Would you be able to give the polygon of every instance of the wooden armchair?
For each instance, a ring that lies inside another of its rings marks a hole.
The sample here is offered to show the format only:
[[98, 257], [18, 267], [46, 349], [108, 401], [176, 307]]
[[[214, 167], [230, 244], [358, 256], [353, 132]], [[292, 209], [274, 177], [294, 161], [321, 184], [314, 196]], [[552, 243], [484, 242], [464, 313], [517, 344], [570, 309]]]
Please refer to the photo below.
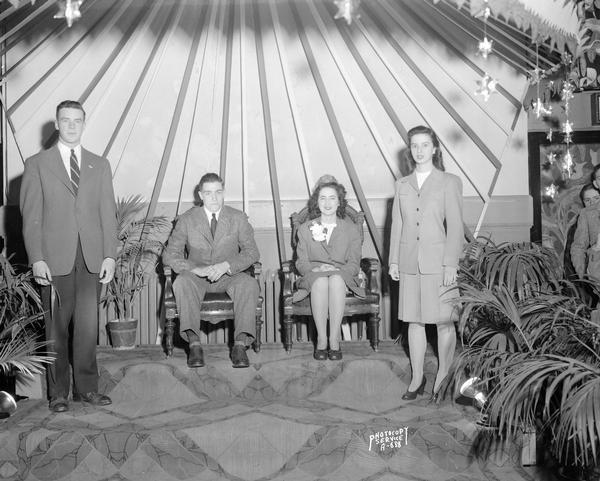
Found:
[[[175, 320], [178, 316], [176, 300], [174, 296], [172, 283], [174, 279], [175, 275], [170, 267], [164, 266], [165, 284], [164, 300], [165, 316], [165, 332], [166, 338], [165, 343], [167, 356], [171, 356], [173, 351], [173, 340], [176, 324]], [[206, 293], [201, 309], [201, 320], [215, 322], [230, 320], [234, 320], [233, 302], [227, 293]], [[261, 344], [263, 301], [263, 296], [259, 297], [256, 309], [256, 335], [253, 347], [255, 352], [260, 352]], [[261, 262], [255, 262], [246, 272], [256, 279], [260, 286], [259, 278], [262, 268]], [[234, 341], [230, 339], [230, 344]]]
[[[367, 317], [367, 335], [370, 340], [372, 348], [377, 352], [379, 341], [379, 325], [380, 321], [379, 312], [380, 291], [378, 282], [379, 266], [379, 260], [372, 258], [362, 258], [361, 263], [361, 269], [364, 274], [366, 294], [366, 298], [358, 298], [351, 292], [347, 293], [344, 314], [345, 320], [352, 316], [362, 316], [358, 328], [358, 338], [363, 339], [363, 328], [364, 318]], [[290, 353], [292, 346], [292, 329], [295, 322], [294, 318], [298, 316], [305, 316], [312, 317], [312, 313], [309, 296], [296, 303], [292, 302], [293, 295], [296, 290], [296, 279], [298, 275], [295, 269], [294, 261], [286, 261], [282, 263], [283, 283], [282, 291], [283, 319], [283, 335], [285, 350]], [[308, 220], [308, 209], [305, 208], [299, 212], [291, 215], [292, 233], [292, 245], [295, 256], [297, 244], [297, 233], [301, 224]], [[364, 213], [347, 206], [346, 215], [354, 222], [360, 226], [361, 241], [364, 241], [363, 227], [364, 221]]]

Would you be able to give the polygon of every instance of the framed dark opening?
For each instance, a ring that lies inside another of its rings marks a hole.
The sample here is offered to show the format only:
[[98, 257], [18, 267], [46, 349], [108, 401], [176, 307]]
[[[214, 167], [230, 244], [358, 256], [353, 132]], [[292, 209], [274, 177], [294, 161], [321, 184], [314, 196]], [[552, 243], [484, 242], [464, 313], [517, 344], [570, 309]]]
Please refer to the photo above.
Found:
[[[600, 131], [578, 131], [573, 133], [569, 151], [573, 160], [574, 169], [572, 175], [568, 176], [561, 172], [560, 162], [552, 162], [553, 154], [558, 161], [566, 152], [566, 144], [548, 140], [547, 132], [529, 132], [528, 137], [528, 150], [529, 190], [533, 200], [533, 225], [530, 232], [530, 240], [554, 248], [560, 259], [564, 258], [565, 248], [568, 244], [569, 231], [572, 227], [582, 206], [579, 196], [582, 187], [591, 181], [591, 174], [595, 165], [600, 164]], [[554, 132], [554, 138], [562, 134]]]

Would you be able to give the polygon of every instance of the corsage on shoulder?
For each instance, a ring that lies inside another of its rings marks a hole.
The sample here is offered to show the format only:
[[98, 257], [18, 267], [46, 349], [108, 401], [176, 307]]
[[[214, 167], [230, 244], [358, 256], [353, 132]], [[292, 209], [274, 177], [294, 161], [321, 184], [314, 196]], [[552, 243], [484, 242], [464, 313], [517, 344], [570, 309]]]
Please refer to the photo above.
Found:
[[323, 226], [322, 224], [317, 222], [313, 222], [310, 226], [309, 228], [312, 234], [312, 238], [316, 241], [318, 242], [325, 241], [327, 237], [327, 231], [328, 233], [327, 227]]

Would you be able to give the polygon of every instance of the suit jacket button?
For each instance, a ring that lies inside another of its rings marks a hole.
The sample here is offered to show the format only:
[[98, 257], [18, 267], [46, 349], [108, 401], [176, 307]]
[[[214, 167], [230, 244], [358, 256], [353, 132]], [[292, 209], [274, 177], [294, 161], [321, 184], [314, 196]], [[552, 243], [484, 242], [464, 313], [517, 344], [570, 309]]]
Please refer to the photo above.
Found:
[[419, 240], [420, 239], [417, 235], [417, 240]]

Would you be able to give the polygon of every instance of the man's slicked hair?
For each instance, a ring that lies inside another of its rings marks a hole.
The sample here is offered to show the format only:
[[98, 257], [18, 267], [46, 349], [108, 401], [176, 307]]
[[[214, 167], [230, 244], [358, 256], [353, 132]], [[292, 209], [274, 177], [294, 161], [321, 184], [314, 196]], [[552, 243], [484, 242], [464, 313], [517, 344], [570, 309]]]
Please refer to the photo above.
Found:
[[61, 109], [69, 108], [76, 109], [80, 110], [83, 114], [85, 121], [85, 118], [86, 114], [84, 109], [80, 102], [71, 100], [66, 100], [59, 103], [56, 108], [56, 118], [58, 121], [59, 117], [59, 113]]
[[214, 173], [205, 173], [201, 178], [198, 185], [199, 192], [202, 192], [203, 184], [208, 183], [219, 182], [224, 188], [224, 182], [223, 180], [218, 174]]

